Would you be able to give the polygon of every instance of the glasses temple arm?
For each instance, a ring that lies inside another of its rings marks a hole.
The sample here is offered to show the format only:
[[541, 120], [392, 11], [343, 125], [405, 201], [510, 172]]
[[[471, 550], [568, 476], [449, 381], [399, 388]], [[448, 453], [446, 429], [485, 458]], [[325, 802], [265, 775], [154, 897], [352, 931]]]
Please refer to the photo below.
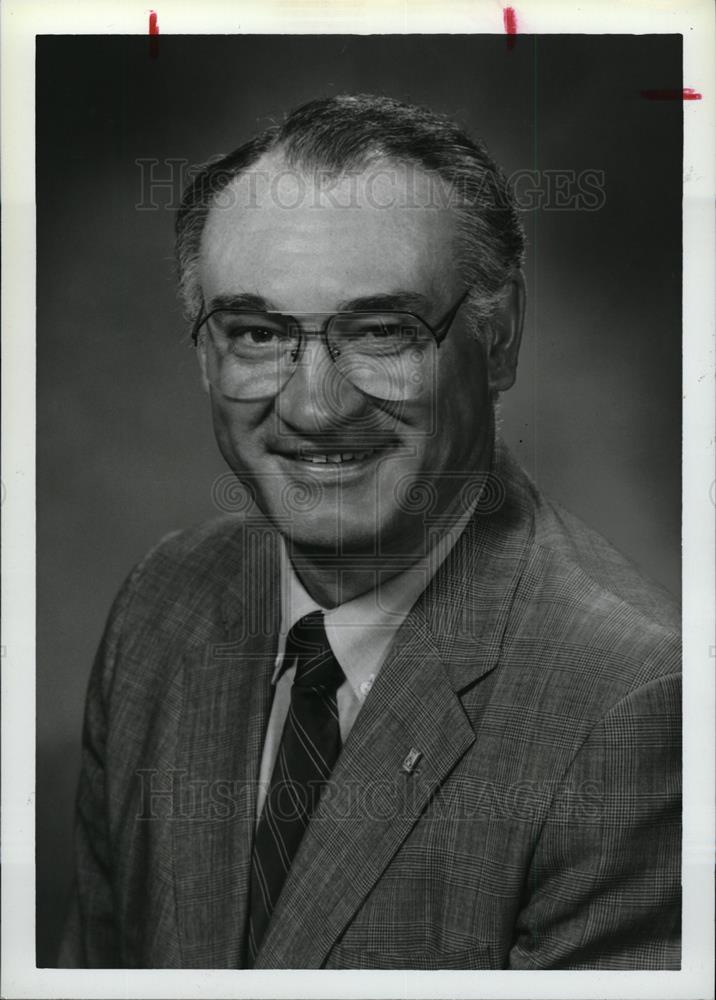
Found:
[[438, 347], [443, 342], [447, 335], [458, 311], [471, 292], [472, 288], [468, 287], [457, 301], [433, 329], [433, 333]]

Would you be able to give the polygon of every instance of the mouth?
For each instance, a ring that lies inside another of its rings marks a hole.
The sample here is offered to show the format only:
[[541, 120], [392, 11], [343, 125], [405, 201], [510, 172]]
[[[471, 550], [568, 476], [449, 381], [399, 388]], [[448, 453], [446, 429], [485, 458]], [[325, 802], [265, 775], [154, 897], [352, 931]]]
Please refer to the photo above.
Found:
[[300, 452], [296, 455], [292, 457], [301, 462], [317, 465], [331, 464], [332, 465], [344, 465], [355, 464], [366, 460], [378, 453], [381, 449], [368, 449], [359, 451], [326, 452], [324, 453], [312, 452]]
[[343, 481], [349, 473], [360, 474], [372, 466], [376, 460], [385, 456], [389, 449], [389, 445], [383, 443], [375, 447], [349, 448], [345, 446], [336, 447], [327, 443], [322, 449], [316, 446], [287, 451], [276, 452], [280, 458], [289, 463], [296, 470], [301, 469], [324, 478], [340, 473]]

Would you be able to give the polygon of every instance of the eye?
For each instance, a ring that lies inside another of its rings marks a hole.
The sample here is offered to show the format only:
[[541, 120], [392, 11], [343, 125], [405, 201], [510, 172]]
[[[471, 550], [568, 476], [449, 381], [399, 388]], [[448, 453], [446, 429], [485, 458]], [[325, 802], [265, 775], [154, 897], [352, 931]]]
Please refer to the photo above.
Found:
[[394, 336], [399, 336], [400, 332], [400, 327], [395, 324], [382, 323], [369, 327], [365, 331], [366, 335], [376, 338], [384, 338]]
[[241, 336], [251, 343], [258, 346], [271, 343], [273, 339], [279, 336], [277, 332], [263, 327], [251, 327], [232, 331], [232, 336]]
[[225, 329], [225, 338], [235, 347], [257, 348], [274, 347], [287, 340], [286, 332], [272, 324], [239, 321], [230, 323]]
[[402, 330], [400, 321], [379, 318], [359, 319], [354, 318], [341, 325], [341, 331], [357, 339], [375, 339], [400, 338]]
[[422, 330], [414, 323], [409, 323], [399, 320], [392, 320], [380, 322], [365, 328], [362, 332], [362, 336], [375, 340], [404, 344], [416, 342], [420, 338]]

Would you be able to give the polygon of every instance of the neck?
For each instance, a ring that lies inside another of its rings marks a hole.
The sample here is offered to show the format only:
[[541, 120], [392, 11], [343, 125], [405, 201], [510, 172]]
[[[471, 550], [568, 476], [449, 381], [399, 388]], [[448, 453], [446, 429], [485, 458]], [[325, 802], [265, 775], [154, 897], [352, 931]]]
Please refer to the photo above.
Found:
[[317, 553], [291, 547], [288, 551], [292, 566], [301, 583], [309, 595], [324, 609], [334, 608], [386, 583], [420, 558], [420, 553], [406, 553], [400, 561], [392, 560], [388, 563], [367, 562], [357, 565], [356, 558], [322, 556]]

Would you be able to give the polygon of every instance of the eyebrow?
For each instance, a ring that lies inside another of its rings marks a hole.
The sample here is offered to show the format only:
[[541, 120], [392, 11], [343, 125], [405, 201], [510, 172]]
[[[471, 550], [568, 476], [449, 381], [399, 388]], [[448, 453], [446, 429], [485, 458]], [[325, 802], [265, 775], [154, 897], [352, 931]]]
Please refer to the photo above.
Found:
[[341, 311], [389, 310], [426, 311], [430, 305], [429, 300], [422, 294], [410, 291], [398, 291], [390, 293], [380, 293], [341, 302]]
[[[413, 311], [427, 311], [430, 307], [430, 301], [423, 295], [417, 292], [400, 290], [388, 293], [378, 293], [342, 301], [336, 311], [396, 310]], [[248, 293], [233, 293], [214, 296], [207, 304], [207, 312], [222, 309], [250, 309], [262, 311], [281, 311], [269, 300], [259, 295]]]
[[249, 293], [233, 293], [229, 294], [221, 294], [213, 297], [206, 305], [207, 312], [222, 309], [250, 309], [262, 311], [276, 311], [275, 307], [269, 300], [265, 299], [261, 296]]

